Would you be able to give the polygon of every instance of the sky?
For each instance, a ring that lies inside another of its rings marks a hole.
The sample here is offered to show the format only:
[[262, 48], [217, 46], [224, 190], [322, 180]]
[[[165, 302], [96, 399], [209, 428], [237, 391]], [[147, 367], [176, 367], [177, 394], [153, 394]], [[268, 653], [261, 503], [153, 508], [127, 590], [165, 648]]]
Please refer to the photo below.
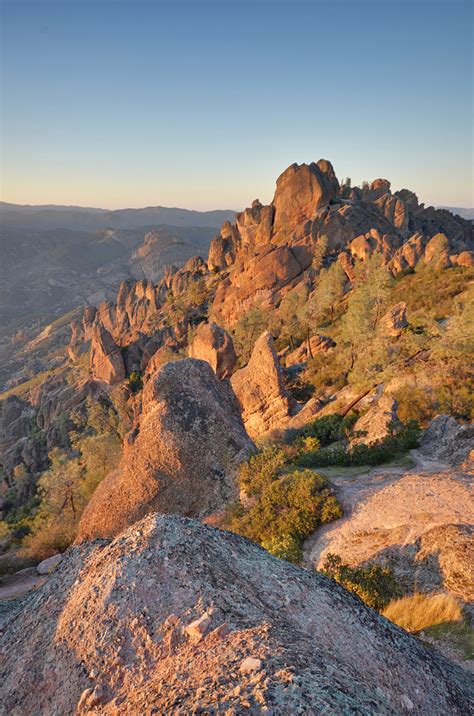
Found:
[[393, 189], [412, 188], [426, 204], [473, 207], [473, 3], [469, 0], [355, 0], [219, 2], [169, 2], [133, 0], [56, 1], [2, 0], [1, 127], [1, 200], [25, 204], [68, 204], [114, 208], [160, 205], [199, 209], [242, 209], [257, 197], [266, 203], [272, 199], [276, 179], [289, 164], [331, 159], [339, 179], [349, 176], [354, 184], [380, 177], [389, 178]]

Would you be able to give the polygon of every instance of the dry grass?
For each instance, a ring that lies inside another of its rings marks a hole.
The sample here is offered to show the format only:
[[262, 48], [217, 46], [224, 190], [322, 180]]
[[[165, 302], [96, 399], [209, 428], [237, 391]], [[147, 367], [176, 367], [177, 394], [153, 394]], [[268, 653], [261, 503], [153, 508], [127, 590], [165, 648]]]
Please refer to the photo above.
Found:
[[463, 621], [462, 611], [457, 601], [451, 596], [447, 594], [414, 594], [391, 602], [382, 613], [385, 617], [399, 626], [410, 632], [416, 632], [436, 625]]

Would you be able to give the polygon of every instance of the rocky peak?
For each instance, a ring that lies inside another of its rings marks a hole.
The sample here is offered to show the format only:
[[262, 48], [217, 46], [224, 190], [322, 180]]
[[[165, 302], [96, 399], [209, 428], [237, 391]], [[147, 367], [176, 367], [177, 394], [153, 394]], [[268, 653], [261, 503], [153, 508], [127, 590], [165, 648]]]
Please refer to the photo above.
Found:
[[109, 384], [115, 384], [120, 382], [126, 378], [125, 367], [121, 351], [119, 347], [114, 341], [112, 336], [108, 330], [99, 323], [95, 323], [92, 332], [90, 365], [92, 374], [94, 379], [105, 382]]
[[293, 414], [296, 408], [296, 403], [285, 388], [283, 371], [278, 359], [271, 334], [267, 331], [262, 334], [256, 342], [251, 357], [247, 366], [237, 371], [231, 378], [231, 384], [240, 405], [243, 419], [247, 431], [252, 438], [260, 437], [266, 433], [279, 429], [287, 423], [289, 416]]
[[328, 204], [339, 193], [340, 188], [331, 163], [326, 160], [321, 160], [317, 163], [305, 164], [292, 164], [277, 180], [273, 204], [275, 208], [274, 229], [274, 241], [286, 240], [298, 225], [302, 224], [306, 221], [314, 218], [318, 211]]
[[373, 201], [377, 199], [386, 194], [391, 194], [391, 182], [386, 179], [379, 178], [371, 182], [370, 188], [370, 199]]

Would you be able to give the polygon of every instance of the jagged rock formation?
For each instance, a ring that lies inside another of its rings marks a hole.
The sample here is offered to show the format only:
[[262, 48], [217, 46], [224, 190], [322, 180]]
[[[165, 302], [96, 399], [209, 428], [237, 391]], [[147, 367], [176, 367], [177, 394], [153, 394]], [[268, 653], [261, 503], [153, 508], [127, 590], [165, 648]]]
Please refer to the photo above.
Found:
[[370, 445], [384, 439], [399, 422], [397, 414], [397, 403], [390, 395], [382, 394], [369, 408], [367, 412], [359, 418], [355, 424], [353, 429], [355, 433], [361, 432], [360, 436], [354, 438], [351, 442], [352, 446], [362, 443]]
[[119, 383], [124, 380], [126, 375], [124, 362], [120, 348], [115, 343], [109, 331], [103, 325], [95, 324], [92, 333], [90, 366], [94, 379], [111, 384]]
[[459, 464], [466, 461], [466, 466], [474, 464], [474, 424], [460, 425], [453, 417], [445, 415], [438, 415], [431, 422], [422, 437], [420, 449], [423, 454], [432, 459], [437, 459], [455, 465]]
[[354, 713], [459, 715], [468, 713], [473, 695], [470, 676], [365, 606], [361, 601], [322, 575], [301, 569], [273, 557], [251, 542], [230, 533], [222, 532], [185, 518], [150, 515], [109, 544], [102, 542], [70, 548], [46, 586], [26, 598], [22, 609], [13, 610], [5, 625], [2, 644], [0, 713], [29, 715], [40, 713], [230, 713]]
[[240, 406], [244, 423], [247, 431], [252, 438], [260, 437], [264, 434], [282, 427], [295, 410], [296, 406], [295, 402], [285, 388], [282, 370], [273, 344], [273, 340], [269, 332], [264, 332], [256, 342], [251, 357], [247, 366], [237, 371], [231, 378], [231, 384]]
[[189, 348], [189, 356], [195, 358], [207, 361], [220, 379], [230, 378], [235, 368], [237, 359], [234, 348], [232, 339], [228, 333], [214, 322], [207, 324], [200, 324], [195, 335], [192, 343]]
[[224, 272], [214, 297], [213, 309], [225, 322], [231, 324], [253, 305], [272, 307], [277, 305], [283, 294], [311, 273], [311, 264], [318, 241], [324, 236], [327, 241], [327, 259], [332, 260], [338, 256], [349, 280], [353, 280], [353, 260], [365, 260], [374, 253], [380, 254], [394, 273], [413, 267], [422, 259], [443, 267], [454, 265], [470, 265], [473, 261], [471, 228], [468, 222], [446, 211], [423, 207], [413, 193], [404, 189], [392, 195], [388, 180], [379, 179], [364, 189], [341, 189], [329, 161], [321, 160], [316, 164], [291, 165], [279, 178], [272, 203], [265, 207], [257, 199], [250, 208], [237, 215], [235, 224], [226, 222], [210, 246], [208, 266], [212, 272]]
[[[285, 293], [304, 281], [310, 282], [314, 276], [313, 260], [324, 239], [326, 247], [322, 262], [327, 267], [337, 258], [346, 274], [349, 287], [355, 276], [354, 263], [378, 253], [394, 274], [415, 267], [421, 260], [438, 267], [474, 265], [472, 228], [469, 222], [447, 211], [424, 207], [413, 193], [405, 189], [392, 193], [388, 180], [378, 179], [364, 189], [340, 187], [330, 162], [322, 160], [308, 165], [292, 165], [278, 178], [272, 203], [264, 207], [258, 199], [236, 216], [235, 223], [225, 222], [210, 246], [207, 263], [199, 257], [191, 258], [182, 268], [168, 267], [157, 286], [146, 280], [122, 282], [115, 302], [102, 301], [95, 316], [83, 316], [84, 341], [95, 322], [108, 330], [122, 351], [127, 375], [133, 370], [145, 370], [150, 357], [167, 342], [172, 342], [174, 350], [186, 349], [188, 327], [202, 320], [202, 313], [193, 317], [191, 309], [171, 323], [162, 314], [168, 300], [185, 299], [194, 282], [204, 282], [208, 295], [208, 311], [221, 326], [231, 325], [254, 306], [265, 309], [277, 307]], [[80, 353], [81, 329], [76, 325], [72, 330], [70, 356], [75, 359]], [[393, 317], [398, 326], [386, 330], [398, 331], [405, 318], [401, 315]], [[150, 234], [142, 251], [157, 238]]]
[[140, 420], [133, 430], [121, 464], [117, 470], [107, 476], [96, 490], [81, 519], [78, 534], [78, 540], [114, 535], [149, 512], [157, 510], [163, 513], [176, 513], [191, 516], [205, 516], [223, 508], [235, 493], [234, 479], [237, 466], [253, 451], [253, 445], [246, 433], [233, 395], [227, 384], [218, 380], [208, 363], [189, 358], [165, 364], [144, 386]]

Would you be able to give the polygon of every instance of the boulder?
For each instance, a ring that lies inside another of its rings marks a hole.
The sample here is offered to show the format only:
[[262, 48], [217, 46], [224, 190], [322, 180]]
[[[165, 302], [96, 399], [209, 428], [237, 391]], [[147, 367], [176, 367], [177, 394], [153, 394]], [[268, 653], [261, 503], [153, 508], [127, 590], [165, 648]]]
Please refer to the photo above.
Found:
[[328, 525], [323, 534], [316, 533], [307, 540], [308, 562], [321, 570], [328, 554], [337, 554], [347, 564], [360, 565], [374, 562], [389, 566], [394, 570], [397, 581], [407, 591], [413, 590], [423, 592], [450, 591], [464, 601], [473, 603], [474, 585], [472, 580], [474, 516], [472, 492], [467, 476], [455, 469], [434, 473], [425, 469], [393, 470], [389, 472], [382, 467], [360, 476], [352, 483], [342, 476], [335, 478], [334, 484], [347, 518]]
[[425, 253], [424, 257], [426, 264], [433, 264], [435, 268], [447, 268], [451, 266], [449, 246], [449, 241], [445, 234], [441, 233], [438, 233], [430, 239], [425, 248]]
[[40, 562], [37, 566], [37, 570], [38, 574], [43, 575], [48, 575], [55, 571], [55, 570], [62, 561], [62, 555], [58, 553], [51, 556]]
[[388, 395], [382, 394], [382, 396], [371, 405], [366, 413], [358, 419], [354, 426], [354, 432], [360, 432], [364, 434], [351, 440], [351, 445], [362, 444], [370, 445], [384, 439], [390, 434], [392, 428], [399, 422], [397, 414], [397, 401]]
[[420, 443], [420, 451], [429, 458], [442, 461], [454, 465], [460, 464], [465, 461], [472, 462], [474, 455], [474, 423], [461, 425], [452, 416], [444, 415], [438, 415], [432, 420], [423, 434]]
[[78, 531], [78, 540], [112, 536], [150, 512], [154, 511], [204, 517], [223, 508], [236, 493], [234, 481], [237, 467], [253, 451], [253, 444], [245, 431], [236, 402], [228, 383], [219, 381], [208, 363], [200, 360], [188, 358], [164, 364], [148, 381], [143, 390], [142, 413], [134, 431], [135, 440], [128, 447], [117, 470], [107, 476], [97, 489], [83, 514]]
[[112, 541], [72, 547], [62, 564], [43, 587], [28, 597], [27, 609], [14, 604], [4, 622], [1, 715], [11, 714], [189, 714], [246, 713], [299, 714], [423, 714], [460, 716], [470, 713], [473, 691], [471, 675], [367, 607], [361, 600], [315, 570], [306, 570], [274, 557], [250, 541], [182, 517], [149, 515]]
[[262, 334], [256, 342], [249, 362], [247, 366], [237, 371], [231, 378], [231, 384], [240, 406], [245, 426], [249, 435], [253, 438], [259, 437], [273, 430], [277, 430], [285, 425], [289, 418], [294, 412], [297, 405], [285, 387], [283, 372], [278, 360], [271, 335], [268, 331]]
[[125, 366], [120, 347], [114, 341], [109, 331], [101, 323], [95, 323], [92, 333], [90, 365], [91, 371], [94, 379], [111, 384], [115, 384], [120, 382], [126, 378]]
[[207, 324], [200, 324], [189, 348], [189, 356], [195, 358], [207, 361], [220, 379], [230, 378], [235, 367], [237, 358], [235, 352], [232, 339], [226, 331], [215, 323], [213, 322]]
[[450, 256], [450, 260], [452, 264], [458, 266], [468, 268], [474, 267], [474, 251], [463, 251], [458, 254]]
[[392, 337], [397, 337], [403, 332], [401, 331], [409, 325], [406, 316], [407, 304], [404, 302], [400, 302], [389, 309], [385, 315], [381, 319], [379, 323], [379, 331], [384, 335]]

